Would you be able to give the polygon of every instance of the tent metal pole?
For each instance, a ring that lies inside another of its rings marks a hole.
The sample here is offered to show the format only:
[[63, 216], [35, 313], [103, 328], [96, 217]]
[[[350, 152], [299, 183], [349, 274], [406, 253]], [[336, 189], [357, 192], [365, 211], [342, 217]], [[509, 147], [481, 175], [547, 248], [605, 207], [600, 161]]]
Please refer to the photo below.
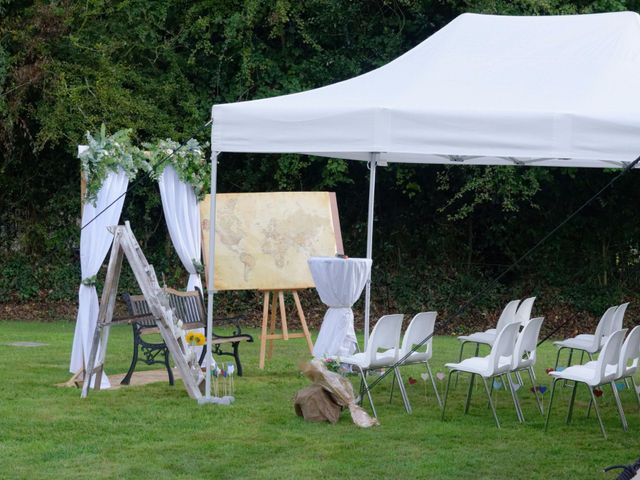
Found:
[[[368, 210], [367, 236], [366, 259], [372, 259], [372, 248], [373, 233], [374, 211], [375, 188], [376, 176], [376, 168], [379, 156], [378, 152], [372, 152], [370, 155], [369, 167], [370, 171]], [[370, 330], [370, 314], [371, 292], [371, 272], [366, 284], [365, 297], [364, 324], [364, 350], [368, 345]]]
[[219, 152], [212, 151], [211, 156], [211, 183], [210, 206], [208, 259], [207, 292], [207, 322], [206, 339], [205, 376], [205, 396], [200, 399], [200, 403], [213, 403], [214, 399], [211, 396], [211, 380], [212, 338], [213, 308], [214, 300], [215, 242], [216, 204], [217, 178], [217, 163]]

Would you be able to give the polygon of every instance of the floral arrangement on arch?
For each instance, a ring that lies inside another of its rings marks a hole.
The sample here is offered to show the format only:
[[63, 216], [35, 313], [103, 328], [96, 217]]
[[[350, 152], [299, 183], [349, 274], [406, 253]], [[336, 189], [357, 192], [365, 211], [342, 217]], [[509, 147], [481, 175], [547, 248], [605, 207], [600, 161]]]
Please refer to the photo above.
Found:
[[148, 151], [148, 158], [152, 169], [152, 178], [158, 179], [166, 167], [170, 165], [174, 168], [180, 180], [191, 185], [198, 200], [202, 200], [209, 189], [210, 179], [210, 166], [205, 157], [204, 149], [209, 144], [200, 145], [198, 141], [192, 138], [183, 145], [171, 139], [159, 140], [154, 143], [143, 143], [143, 147]]
[[151, 173], [151, 166], [145, 159], [140, 149], [131, 144], [131, 129], [122, 129], [111, 135], [107, 135], [105, 124], [102, 124], [99, 132], [94, 137], [90, 132], [86, 132], [88, 147], [80, 156], [82, 167], [82, 172], [86, 182], [85, 202], [95, 205], [98, 193], [108, 175], [121, 169], [131, 181], [135, 178], [139, 170]]

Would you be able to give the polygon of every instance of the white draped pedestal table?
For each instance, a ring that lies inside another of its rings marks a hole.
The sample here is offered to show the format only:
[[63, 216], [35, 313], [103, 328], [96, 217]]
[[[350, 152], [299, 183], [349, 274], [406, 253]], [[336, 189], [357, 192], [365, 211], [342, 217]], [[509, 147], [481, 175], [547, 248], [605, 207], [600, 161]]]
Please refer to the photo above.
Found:
[[308, 264], [318, 292], [323, 303], [329, 307], [324, 317], [322, 325], [313, 350], [314, 357], [319, 358], [351, 355], [355, 352], [357, 343], [354, 327], [354, 317], [351, 307], [359, 298], [369, 277], [372, 263], [371, 259], [351, 258], [347, 259], [334, 257], [310, 257]]

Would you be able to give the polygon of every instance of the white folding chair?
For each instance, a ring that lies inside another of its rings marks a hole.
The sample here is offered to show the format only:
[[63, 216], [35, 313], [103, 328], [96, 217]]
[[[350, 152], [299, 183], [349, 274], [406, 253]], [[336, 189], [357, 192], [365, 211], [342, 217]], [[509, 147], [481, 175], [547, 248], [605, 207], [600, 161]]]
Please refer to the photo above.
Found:
[[[518, 336], [514, 349], [514, 353], [510, 373], [516, 373], [522, 371], [527, 371], [529, 375], [540, 414], [543, 414], [543, 406], [536, 385], [536, 380], [535, 373], [533, 368], [536, 362], [537, 358], [536, 350], [540, 331], [544, 318], [538, 317], [528, 321]], [[521, 421], [524, 421], [524, 416], [516, 394], [517, 412], [520, 417]]]
[[[468, 358], [458, 363], [449, 363], [444, 366], [450, 369], [442, 411], [442, 419], [444, 420], [446, 406], [452, 373], [457, 372], [471, 373], [471, 377], [464, 410], [465, 414], [468, 413], [474, 382], [476, 374], [482, 378], [496, 425], [500, 429], [499, 422], [487, 380], [507, 374], [511, 368], [514, 348], [520, 325], [519, 323], [510, 323], [500, 331], [492, 347], [490, 354], [484, 357], [476, 357]], [[518, 411], [517, 402], [514, 389], [510, 379], [506, 378], [503, 383], [509, 387], [517, 414]], [[519, 422], [521, 416], [517, 415]]]
[[[616, 375], [614, 381], [625, 380], [630, 379], [638, 405], [640, 406], [640, 391], [639, 393], [633, 376], [637, 372], [640, 356], [640, 326], [636, 326], [627, 336], [621, 348], [619, 360]], [[628, 429], [626, 418], [620, 401], [619, 413], [622, 424], [625, 431]], [[597, 368], [597, 361], [593, 361], [585, 364], [586, 367]], [[589, 412], [591, 407], [590, 401]]]
[[623, 380], [630, 379], [638, 405], [640, 406], [640, 393], [638, 390], [634, 377], [638, 369], [640, 360], [640, 326], [636, 326], [631, 331], [625, 340], [621, 352], [619, 364], [617, 373], [616, 380]]
[[616, 331], [623, 329], [624, 318], [629, 302], [622, 304], [618, 306], [613, 317], [610, 330], [607, 334], [608, 335]]
[[[393, 366], [398, 360], [399, 345], [403, 316], [402, 314], [394, 314], [392, 315], [386, 315], [380, 318], [372, 330], [367, 347], [365, 351], [351, 356], [340, 357], [339, 362], [346, 364], [351, 365], [357, 368], [361, 377], [361, 402], [363, 387], [366, 392], [372, 409], [373, 414], [377, 419], [377, 415], [368, 384], [366, 378], [366, 374], [369, 370]], [[397, 368], [394, 368], [394, 375], [396, 375], [404, 401], [407, 398], [405, 389]], [[379, 352], [382, 348], [383, 352]], [[405, 401], [405, 409], [407, 405]]]
[[[429, 361], [432, 357], [433, 351], [431, 338], [413, 352], [414, 347], [422, 342], [434, 332], [434, 328], [437, 312], [422, 312], [415, 315], [406, 329], [398, 357], [401, 360], [406, 357], [399, 366], [421, 364], [425, 364], [439, 407], [442, 408], [442, 404], [436, 384], [430, 366]], [[408, 411], [410, 414], [411, 408], [407, 398]], [[391, 394], [393, 394], [393, 385]]]
[[571, 421], [578, 382], [585, 384], [591, 395], [591, 401], [596, 412], [602, 434], [606, 439], [606, 434], [593, 389], [605, 384], [610, 384], [621, 419], [624, 417], [617, 389], [614, 383], [617, 373], [622, 344], [626, 330], [620, 330], [611, 334], [606, 340], [598, 359], [591, 365], [577, 365], [571, 366], [561, 371], [553, 371], [549, 374], [554, 377], [545, 426], [545, 431], [547, 430], [557, 383], [560, 380], [574, 381], [566, 422], [568, 425]]
[[516, 319], [523, 327], [530, 321], [533, 305], [537, 297], [530, 297], [523, 300], [518, 307], [516, 313]]
[[[457, 340], [461, 341], [458, 362], [462, 361], [464, 346], [468, 343], [475, 343], [476, 345], [475, 356], [478, 356], [480, 345], [485, 345], [492, 346], [498, 334], [506, 325], [517, 321], [516, 315], [520, 301], [521, 300], [512, 300], [505, 306], [494, 329], [489, 329], [482, 332], [477, 332], [467, 335], [459, 336]], [[457, 384], [457, 376], [456, 378], [456, 386]]]
[[601, 350], [605, 338], [609, 336], [611, 332], [611, 325], [618, 306], [612, 306], [605, 311], [598, 323], [594, 334], [580, 334], [574, 337], [553, 343], [558, 349], [554, 370], [557, 370], [560, 356], [563, 349], [569, 349], [569, 356], [567, 366], [571, 366], [573, 351], [578, 350], [588, 354], [590, 360], [593, 360], [593, 355]]

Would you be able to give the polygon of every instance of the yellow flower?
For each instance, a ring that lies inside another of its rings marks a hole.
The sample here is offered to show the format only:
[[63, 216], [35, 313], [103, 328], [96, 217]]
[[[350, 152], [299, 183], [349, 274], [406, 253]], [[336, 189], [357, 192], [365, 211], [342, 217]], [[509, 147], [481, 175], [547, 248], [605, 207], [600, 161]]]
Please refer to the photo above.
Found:
[[188, 332], [185, 337], [186, 341], [191, 345], [194, 345], [196, 340], [195, 339], [196, 332]]
[[206, 341], [206, 339], [204, 335], [201, 333], [197, 332], [192, 334], [194, 339], [195, 345], [200, 346], [204, 345]]

